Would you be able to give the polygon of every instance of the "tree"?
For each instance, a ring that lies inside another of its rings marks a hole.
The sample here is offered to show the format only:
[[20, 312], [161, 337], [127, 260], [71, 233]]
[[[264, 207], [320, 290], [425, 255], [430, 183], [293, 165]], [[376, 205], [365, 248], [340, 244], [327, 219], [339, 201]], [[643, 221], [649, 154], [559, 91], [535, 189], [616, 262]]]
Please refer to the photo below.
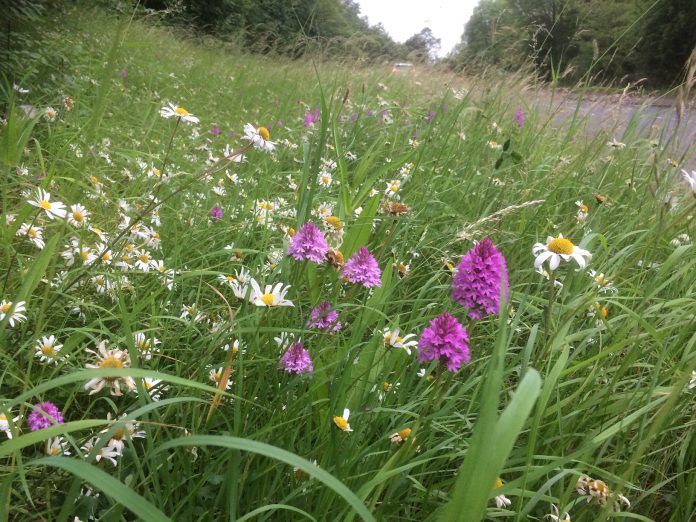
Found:
[[410, 57], [415, 61], [424, 62], [430, 62], [435, 60], [437, 52], [440, 48], [441, 40], [435, 37], [430, 28], [426, 27], [419, 32], [413, 35], [403, 43], [408, 52]]

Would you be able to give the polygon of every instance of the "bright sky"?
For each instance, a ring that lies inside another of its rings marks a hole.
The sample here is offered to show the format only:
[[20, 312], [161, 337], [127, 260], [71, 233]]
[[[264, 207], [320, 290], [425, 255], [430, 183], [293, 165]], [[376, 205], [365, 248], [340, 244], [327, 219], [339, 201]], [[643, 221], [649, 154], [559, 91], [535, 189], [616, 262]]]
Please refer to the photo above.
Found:
[[430, 27], [435, 37], [441, 39], [441, 48], [438, 55], [445, 56], [460, 40], [466, 24], [479, 0], [358, 0], [361, 9], [361, 15], [366, 15], [371, 25], [382, 24], [390, 36], [398, 42], [402, 42], [425, 27]]

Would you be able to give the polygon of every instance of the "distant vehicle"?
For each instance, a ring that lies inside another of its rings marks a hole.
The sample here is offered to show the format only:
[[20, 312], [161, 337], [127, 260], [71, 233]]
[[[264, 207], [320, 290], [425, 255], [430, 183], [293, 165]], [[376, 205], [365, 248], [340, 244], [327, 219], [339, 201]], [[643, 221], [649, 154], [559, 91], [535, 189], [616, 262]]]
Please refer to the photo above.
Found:
[[414, 72], [413, 71], [413, 64], [409, 63], [395, 63], [392, 69], [392, 73], [397, 73], [397, 74]]

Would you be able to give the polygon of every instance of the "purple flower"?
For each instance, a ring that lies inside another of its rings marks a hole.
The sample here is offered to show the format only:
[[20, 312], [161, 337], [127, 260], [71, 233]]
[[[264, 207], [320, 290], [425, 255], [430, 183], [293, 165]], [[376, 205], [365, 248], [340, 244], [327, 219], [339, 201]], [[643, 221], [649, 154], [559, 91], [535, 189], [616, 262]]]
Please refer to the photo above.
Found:
[[358, 114], [356, 113], [352, 113], [349, 118], [351, 122], [353, 122], [357, 121], [358, 117]]
[[361, 284], [367, 288], [373, 287], [381, 285], [381, 271], [376, 260], [366, 247], [363, 246], [345, 263], [342, 276], [352, 283], [356, 283]]
[[223, 212], [220, 206], [214, 206], [210, 211], [210, 217], [215, 220], [221, 220], [223, 216]]
[[125, 67], [123, 68], [122, 68], [120, 73], [122, 78], [125, 78], [127, 76], [127, 72]]
[[370, 110], [367, 110], [365, 114], [366, 114], [366, 116], [370, 117], [374, 115], [374, 111]]
[[311, 222], [307, 222], [297, 230], [295, 234], [291, 239], [287, 253], [297, 260], [308, 260], [319, 264], [323, 263], [328, 253], [329, 248], [323, 234], [317, 226]]
[[280, 360], [280, 365], [286, 372], [300, 374], [313, 372], [313, 366], [312, 361], [307, 350], [306, 351], [300, 342], [294, 342], [283, 355]]
[[281, 128], [285, 125], [284, 124], [282, 120], [278, 120], [276, 123], [276, 127]]
[[211, 133], [216, 136], [220, 134], [221, 131], [219, 127], [215, 126], [213, 126], [211, 130]]
[[514, 117], [514, 121], [518, 126], [519, 129], [523, 128], [524, 124], [524, 119], [525, 117], [524, 112], [522, 109], [518, 109], [515, 113]]
[[432, 320], [430, 324], [422, 333], [418, 345], [418, 352], [419, 360], [424, 361], [438, 360], [446, 365], [448, 370], [452, 372], [457, 372], [463, 363], [468, 364], [470, 360], [467, 330], [449, 313], [444, 313]]
[[491, 240], [487, 238], [480, 242], [463, 256], [458, 266], [452, 285], [452, 299], [467, 309], [471, 318], [479, 320], [485, 316], [499, 313], [501, 284], [503, 285], [506, 299], [508, 294], [508, 278], [505, 258], [495, 247]]
[[310, 317], [307, 323], [307, 327], [323, 330], [327, 332], [332, 332], [339, 331], [342, 326], [338, 319], [338, 312], [331, 308], [329, 301], [325, 300], [311, 311]]
[[61, 412], [58, 409], [53, 403], [49, 402], [34, 405], [36, 409], [29, 414], [27, 418], [27, 422], [32, 432], [52, 426], [54, 424], [59, 424], [64, 422]]
[[430, 110], [428, 114], [425, 119], [428, 124], [433, 123], [431, 122], [435, 119], [436, 113], [434, 110]]
[[310, 127], [312, 126], [318, 121], [319, 117], [319, 110], [320, 109], [316, 108], [314, 110], [306, 113], [304, 117], [304, 126], [306, 127]]

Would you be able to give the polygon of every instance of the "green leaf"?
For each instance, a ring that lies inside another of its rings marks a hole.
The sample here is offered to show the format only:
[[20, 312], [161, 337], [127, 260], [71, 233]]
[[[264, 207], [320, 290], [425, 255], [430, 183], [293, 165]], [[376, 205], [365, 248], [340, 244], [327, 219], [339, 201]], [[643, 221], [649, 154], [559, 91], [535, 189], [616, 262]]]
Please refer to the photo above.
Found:
[[150, 522], [171, 522], [171, 519], [156, 507], [112, 476], [94, 466], [80, 460], [63, 457], [48, 457], [29, 462], [26, 466], [51, 466], [62, 469], [89, 483], [119, 504], [124, 506], [143, 520]]
[[204, 435], [195, 435], [171, 440], [158, 447], [153, 455], [170, 448], [185, 446], [214, 446], [250, 452], [262, 455], [300, 469], [306, 472], [312, 477], [323, 483], [346, 501], [364, 521], [376, 521], [359, 498], [335, 477], [323, 469], [291, 452], [265, 443], [237, 437]]

